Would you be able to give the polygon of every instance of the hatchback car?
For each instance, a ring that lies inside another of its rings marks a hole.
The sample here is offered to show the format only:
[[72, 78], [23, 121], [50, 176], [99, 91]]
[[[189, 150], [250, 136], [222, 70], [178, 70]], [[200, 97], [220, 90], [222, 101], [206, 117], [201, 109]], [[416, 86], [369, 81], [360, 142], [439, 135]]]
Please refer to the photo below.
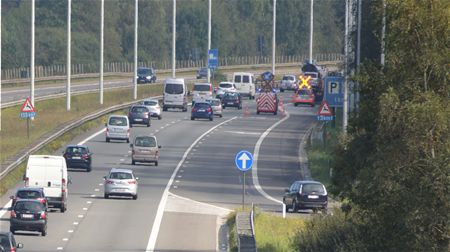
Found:
[[42, 236], [46, 236], [47, 232], [47, 210], [45, 205], [41, 201], [34, 199], [21, 199], [16, 201], [15, 205], [12, 208], [10, 214], [10, 232], [14, 233], [19, 230], [22, 231], [35, 231], [40, 232]]
[[208, 70], [207, 68], [200, 68], [197, 72], [196, 78], [198, 79], [207, 78], [207, 74]]
[[47, 208], [48, 203], [44, 191], [44, 189], [39, 187], [21, 187], [23, 188], [19, 188], [16, 192], [15, 195], [10, 197], [12, 201], [11, 207], [12, 206], [13, 208], [17, 200], [24, 199], [35, 199], [43, 203], [46, 207]]
[[132, 150], [131, 159], [132, 157], [132, 165], [135, 165], [136, 162], [147, 162], [145, 163], [153, 162], [158, 167], [159, 154], [159, 150], [161, 146], [157, 144], [157, 140], [155, 136], [146, 136], [142, 135], [140, 136], [136, 136], [133, 143], [130, 146]]
[[286, 90], [294, 90], [294, 91], [298, 89], [298, 81], [295, 75], [284, 75], [282, 78], [282, 80], [279, 88], [280, 90], [280, 92], [284, 92]]
[[236, 87], [235, 89], [234, 83], [230, 82], [220, 82], [216, 91], [216, 98], [222, 99], [226, 92], [236, 92]]
[[303, 88], [304, 89], [299, 89], [293, 99], [294, 106], [298, 106], [300, 104], [306, 104], [312, 106], [310, 107], [314, 107], [315, 103], [315, 97], [311, 89]]
[[22, 249], [23, 248], [23, 244], [21, 243], [16, 243], [16, 241], [14, 235], [10, 232], [0, 232], [0, 251], [2, 251], [1, 248], [3, 248], [5, 252], [14, 252], [18, 249]]
[[70, 145], [66, 147], [65, 151], [63, 151], [63, 157], [65, 158], [66, 162], [68, 168], [82, 168], [86, 169], [87, 172], [91, 172], [92, 154], [87, 146], [83, 145]]
[[135, 176], [132, 170], [128, 169], [122, 169], [112, 168], [108, 174], [108, 175], [103, 178], [105, 179], [104, 186], [104, 198], [107, 199], [111, 196], [129, 196], [136, 200], [138, 196], [138, 177]]
[[151, 117], [157, 117], [159, 121], [160, 120], [162, 119], [161, 108], [157, 99], [145, 99], [139, 104], [146, 106], [148, 109], [150, 113]]
[[137, 69], [137, 74], [136, 79], [137, 77], [137, 83], [152, 83], [156, 82], [157, 77], [156, 76], [155, 70], [153, 68], [149, 68], [141, 67]]
[[242, 101], [241, 96], [239, 93], [235, 92], [226, 92], [223, 98], [222, 99], [222, 108], [224, 109], [227, 107], [235, 107], [238, 109], [242, 109]]
[[210, 103], [213, 110], [213, 114], [218, 116], [220, 117], [224, 116], [222, 114], [222, 105], [220, 100], [218, 99], [212, 99], [210, 100], [206, 100], [206, 102]]
[[212, 107], [210, 103], [204, 102], [197, 102], [193, 105], [191, 113], [191, 120], [195, 120], [197, 118], [203, 118], [208, 119], [211, 121], [213, 121], [213, 117], [214, 115]]
[[146, 106], [142, 105], [134, 105], [129, 109], [128, 118], [130, 123], [130, 127], [132, 127], [134, 123], [135, 124], [143, 124], [149, 127], [151, 126], [150, 113], [149, 109]]
[[323, 213], [327, 212], [328, 199], [327, 195], [327, 191], [325, 187], [322, 183], [315, 181], [295, 181], [290, 187], [290, 188], [285, 190], [286, 194], [283, 198], [283, 202], [286, 208], [286, 212], [291, 208], [295, 214], [299, 210], [306, 210], [310, 209], [316, 212], [320, 209]]

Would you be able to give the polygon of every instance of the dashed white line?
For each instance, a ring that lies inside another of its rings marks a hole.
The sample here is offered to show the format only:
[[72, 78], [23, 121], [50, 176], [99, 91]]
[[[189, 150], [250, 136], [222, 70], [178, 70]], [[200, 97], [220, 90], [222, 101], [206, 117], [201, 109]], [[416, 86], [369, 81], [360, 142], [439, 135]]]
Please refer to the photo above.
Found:
[[87, 211], [89, 209], [87, 208], [83, 208], [84, 211]]
[[97, 192], [101, 190], [97, 188], [95, 188], [95, 189], [93, 190]]
[[92, 193], [91, 197], [94, 198], [97, 196], [93, 194]]
[[126, 160], [124, 159], [120, 159], [120, 162], [124, 162]]
[[66, 238], [61, 239], [64, 241], [68, 241], [70, 239]]
[[68, 233], [73, 233], [75, 231], [73, 230], [68, 230]]
[[[172, 187], [175, 188], [175, 189], [179, 187], [175, 185]], [[149, 251], [148, 249], [147, 251]], [[151, 251], [153, 251], [152, 249]]]
[[85, 203], [90, 204], [92, 203], [92, 201], [88, 201]]
[[176, 179], [175, 183], [179, 183], [181, 181], [177, 180]]
[[73, 222], [73, 225], [78, 225], [80, 223], [76, 222]]
[[57, 247], [57, 250], [63, 250], [63, 247]]
[[83, 215], [78, 215], [78, 218], [83, 218], [85, 216]]

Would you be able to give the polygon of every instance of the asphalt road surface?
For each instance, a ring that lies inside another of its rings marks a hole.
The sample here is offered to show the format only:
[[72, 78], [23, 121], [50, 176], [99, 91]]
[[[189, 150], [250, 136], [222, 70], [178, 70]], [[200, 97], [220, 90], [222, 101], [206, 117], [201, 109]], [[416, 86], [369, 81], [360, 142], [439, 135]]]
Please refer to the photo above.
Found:
[[[246, 189], [245, 200], [246, 204], [254, 203], [265, 211], [282, 212], [280, 203], [270, 198], [280, 201], [284, 192], [291, 182], [301, 178], [299, 169], [298, 152], [299, 143], [306, 131], [314, 124], [317, 107], [295, 107], [287, 103], [292, 93], [287, 92], [282, 94], [287, 113], [256, 115], [255, 102], [246, 100], [242, 110], [231, 108], [225, 109], [223, 118], [216, 117], [214, 121], [200, 120], [191, 121], [189, 112], [170, 111], [164, 112], [162, 120], [152, 120], [152, 127], [136, 126], [132, 128], [132, 135], [143, 134], [155, 134], [161, 146], [159, 166], [148, 164], [131, 165], [129, 144], [119, 141], [105, 142], [105, 136], [100, 128], [79, 136], [72, 143], [80, 143], [96, 132], [101, 132], [86, 142], [93, 153], [93, 170], [89, 173], [70, 169], [70, 175], [73, 181], [69, 188], [68, 210], [64, 213], [57, 211], [49, 213], [48, 233], [45, 238], [37, 234], [21, 232], [16, 234], [16, 240], [24, 244], [24, 251], [195, 251], [227, 251], [226, 230], [222, 226], [224, 217], [231, 211], [238, 209], [242, 203], [242, 191], [243, 173], [237, 170], [234, 163], [235, 154], [243, 149], [253, 152], [259, 150], [257, 172], [258, 177], [251, 171], [247, 172], [245, 181]], [[103, 178], [112, 167], [131, 168], [139, 178], [139, 194], [137, 200], [119, 198], [103, 199]], [[9, 230], [9, 211], [0, 217], [0, 231]], [[8, 196], [14, 194], [12, 190], [0, 200], [1, 206], [6, 204]], [[264, 196], [254, 185], [255, 178], [268, 197]], [[278, 122], [270, 132], [266, 131]]]

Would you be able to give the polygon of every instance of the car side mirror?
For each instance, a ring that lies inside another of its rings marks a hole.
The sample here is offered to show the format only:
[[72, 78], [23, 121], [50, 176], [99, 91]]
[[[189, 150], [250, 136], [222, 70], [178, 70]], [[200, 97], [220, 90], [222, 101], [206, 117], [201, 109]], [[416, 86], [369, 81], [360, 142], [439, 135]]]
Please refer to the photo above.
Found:
[[285, 192], [288, 193], [291, 191], [289, 189], [285, 189]]
[[22, 243], [17, 243], [17, 247], [18, 249], [22, 249], [24, 247]]
[[158, 148], [162, 148], [162, 146], [160, 145], [158, 145]]

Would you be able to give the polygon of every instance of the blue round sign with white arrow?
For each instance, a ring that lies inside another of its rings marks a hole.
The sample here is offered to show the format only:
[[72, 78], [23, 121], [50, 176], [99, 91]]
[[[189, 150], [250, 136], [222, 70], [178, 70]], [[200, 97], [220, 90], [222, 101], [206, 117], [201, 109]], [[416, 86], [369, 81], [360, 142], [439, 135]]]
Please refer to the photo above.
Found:
[[253, 157], [251, 153], [245, 150], [243, 150], [238, 153], [237, 154], [235, 158], [235, 163], [238, 169], [245, 172], [246, 171], [250, 170], [253, 162]]

